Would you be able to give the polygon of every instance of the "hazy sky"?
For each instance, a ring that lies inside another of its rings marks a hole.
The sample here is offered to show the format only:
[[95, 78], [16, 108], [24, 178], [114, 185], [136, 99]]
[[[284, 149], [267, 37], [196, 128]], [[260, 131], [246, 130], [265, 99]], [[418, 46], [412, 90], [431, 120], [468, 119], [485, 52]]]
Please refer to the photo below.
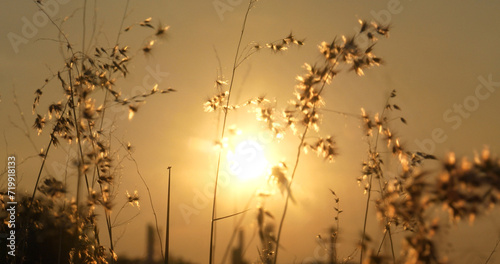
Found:
[[[325, 92], [325, 108], [359, 115], [361, 106], [371, 113], [381, 112], [390, 90], [397, 89], [396, 101], [409, 125], [395, 124], [395, 129], [409, 148], [428, 152], [442, 158], [450, 151], [469, 156], [487, 144], [494, 153], [500, 153], [500, 94], [500, 36], [499, 1], [457, 2], [409, 1], [260, 0], [250, 12], [243, 41], [244, 45], [253, 41], [261, 44], [283, 38], [291, 32], [307, 44], [277, 55], [265, 49], [251, 57], [237, 70], [232, 100], [237, 103], [262, 94], [284, 107], [292, 97], [296, 76], [303, 73], [302, 65], [306, 62], [313, 64], [322, 60], [317, 47], [323, 40], [329, 42], [336, 36], [351, 35], [359, 28], [358, 19], [375, 20], [392, 26], [389, 39], [381, 38], [374, 52], [386, 61], [385, 65], [366, 71], [366, 76], [358, 77], [352, 72], [343, 72]], [[124, 23], [125, 27], [152, 16], [155, 27], [159, 22], [170, 27], [167, 36], [158, 43], [150, 56], [143, 57], [140, 49], [152, 32], [138, 26], [120, 36], [120, 44], [129, 45], [133, 59], [128, 78], [117, 83], [125, 95], [150, 88], [156, 80], [160, 88], [173, 87], [176, 93], [149, 98], [131, 122], [126, 120], [127, 111], [116, 111], [116, 138], [132, 144], [139, 168], [149, 185], [163, 234], [165, 223], [167, 167], [172, 165], [171, 249], [173, 254], [204, 264], [208, 258], [211, 205], [205, 194], [213, 181], [217, 158], [211, 144], [217, 139], [218, 114], [203, 112], [203, 103], [216, 92], [214, 85], [219, 70], [229, 79], [241, 26], [248, 2], [235, 0], [157, 1], [131, 1]], [[324, 234], [333, 223], [333, 201], [328, 187], [339, 195], [344, 212], [341, 219], [341, 253], [344, 257], [354, 249], [362, 229], [363, 210], [366, 197], [356, 183], [367, 148], [359, 120], [326, 112], [323, 117], [321, 132], [335, 136], [340, 154], [334, 163], [326, 163], [311, 153], [302, 159], [292, 188], [297, 202], [290, 207], [283, 231], [281, 263], [300, 263], [315, 256], [319, 250], [315, 238], [319, 233]], [[38, 16], [38, 9], [32, 1], [8, 1], [2, 6], [0, 37], [0, 87], [1, 161], [14, 152], [20, 160], [37, 154], [36, 149], [45, 148], [49, 137], [46, 132], [37, 138], [35, 131], [30, 131], [33, 143], [12, 122], [22, 127], [19, 111], [13, 103], [13, 92], [17, 94], [18, 103], [29, 125], [34, 121], [31, 110], [35, 90], [43, 85], [44, 79], [62, 67], [56, 28]], [[141, 197], [141, 214], [117, 231], [124, 233], [117, 246], [118, 253], [138, 257], [144, 256], [146, 224], [154, 221], [145, 188], [135, 170], [133, 162], [125, 160], [117, 196], [122, 199], [126, 190], [138, 190]], [[460, 225], [452, 228], [446, 242], [465, 237], [484, 243], [455, 243], [445, 247], [453, 258], [467, 259], [468, 263], [485, 261], [500, 234], [498, 213], [475, 223], [482, 228]], [[260, 123], [252, 121], [254, 115], [243, 109], [229, 114], [228, 124], [237, 126], [242, 132], [234, 141], [252, 138], [261, 143], [269, 163], [285, 162], [292, 165], [298, 141], [290, 132], [281, 143], [270, 142]], [[96, 13], [94, 44], [113, 47], [123, 14], [126, 1], [88, 1], [86, 36], [89, 45]], [[218, 215], [222, 216], [243, 210], [253, 191], [266, 181], [263, 177], [246, 183], [231, 177], [227, 186], [219, 189]], [[70, 17], [62, 27], [77, 50], [82, 48], [83, 2], [74, 0], [51, 0], [55, 7], [52, 18], [59, 24], [65, 17]], [[30, 192], [41, 160], [31, 157], [19, 167], [20, 188]], [[217, 225], [217, 261], [221, 258], [236, 220], [227, 218]], [[44, 90], [42, 106], [60, 100], [60, 86], [55, 81]], [[47, 173], [58, 177], [57, 166], [66, 162], [65, 153], [68, 149], [60, 148], [58, 154], [48, 160]], [[256, 210], [247, 213], [244, 223], [247, 241], [255, 234]], [[265, 204], [277, 218], [284, 201], [279, 191]], [[254, 237], [246, 257], [255, 261], [258, 237]], [[373, 214], [370, 227], [375, 237], [378, 224]], [[134, 208], [128, 208], [123, 220], [135, 214]], [[27, 31], [26, 24], [33, 24], [36, 31]], [[185, 208], [196, 208], [187, 215]], [[22, 39], [13, 44], [14, 35]], [[3, 175], [1, 187], [7, 182]], [[252, 208], [258, 204], [254, 198]]]

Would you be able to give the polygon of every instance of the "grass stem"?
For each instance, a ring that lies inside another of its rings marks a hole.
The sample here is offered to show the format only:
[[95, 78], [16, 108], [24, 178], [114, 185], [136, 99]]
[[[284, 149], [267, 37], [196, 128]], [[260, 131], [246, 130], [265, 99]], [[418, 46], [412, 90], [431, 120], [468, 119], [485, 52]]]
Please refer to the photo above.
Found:
[[495, 246], [491, 252], [485, 263], [486, 264], [488, 264], [496, 250], [496, 249], [498, 246], [500, 242], [500, 238], [499, 238], [496, 243]]
[[[227, 99], [226, 106], [224, 110], [224, 114], [222, 127], [221, 138], [222, 140], [224, 137], [229, 105], [230, 101], [231, 93], [233, 87], [235, 74], [237, 66], [237, 62], [241, 44], [243, 36], [245, 31], [248, 15], [253, 3], [256, 0], [250, 0], [248, 7], [245, 14], [241, 31], [237, 47], [233, 65], [229, 89]], [[210, 234], [209, 263], [212, 264], [214, 260], [215, 242], [215, 222], [216, 202], [218, 182], [219, 175], [222, 150], [219, 150], [218, 157], [217, 167], [214, 186], [214, 193], [212, 205], [211, 228]]]
[[168, 178], [168, 184], [167, 207], [167, 212], [166, 225], [165, 252], [165, 264], [168, 264], [169, 258], [169, 242], [170, 218], [170, 207], [171, 187], [171, 166], [169, 166], [168, 169], [169, 173]]

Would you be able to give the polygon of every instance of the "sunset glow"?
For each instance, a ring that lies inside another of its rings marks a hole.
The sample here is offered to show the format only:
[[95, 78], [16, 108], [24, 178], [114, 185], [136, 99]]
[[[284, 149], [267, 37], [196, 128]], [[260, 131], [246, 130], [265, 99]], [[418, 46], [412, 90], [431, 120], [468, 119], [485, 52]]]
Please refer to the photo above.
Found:
[[264, 149], [257, 141], [251, 139], [247, 139], [237, 143], [234, 149], [228, 151], [227, 155], [228, 167], [229, 170], [232, 175], [237, 176], [241, 180], [246, 181], [263, 175], [268, 167], [268, 162], [265, 156]]

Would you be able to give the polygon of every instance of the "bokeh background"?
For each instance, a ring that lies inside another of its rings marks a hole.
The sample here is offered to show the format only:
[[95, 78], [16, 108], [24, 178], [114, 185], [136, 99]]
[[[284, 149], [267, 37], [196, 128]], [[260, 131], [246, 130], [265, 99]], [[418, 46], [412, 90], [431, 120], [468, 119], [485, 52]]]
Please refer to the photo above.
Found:
[[[347, 70], [338, 76], [325, 92], [326, 109], [358, 115], [362, 106], [371, 113], [381, 112], [391, 90], [397, 90], [395, 101], [402, 109], [401, 115], [408, 121], [407, 125], [395, 123], [395, 128], [403, 143], [412, 149], [424, 151], [444, 159], [449, 151], [470, 156], [487, 145], [493, 153], [500, 153], [500, 91], [500, 20], [498, 14], [500, 3], [494, 1], [452, 2], [393, 0], [378, 1], [290, 0], [260, 0], [250, 12], [242, 43], [265, 43], [283, 38], [291, 32], [299, 39], [305, 38], [305, 45], [276, 55], [266, 49], [249, 58], [236, 72], [232, 101], [240, 103], [255, 96], [265, 95], [283, 109], [292, 97], [296, 76], [303, 73], [303, 64], [319, 62], [321, 57], [317, 47], [322, 41], [331, 41], [337, 36], [354, 34], [359, 28], [358, 19], [374, 20], [391, 26], [390, 39], [381, 38], [374, 52], [386, 61], [383, 66], [366, 71], [362, 78]], [[171, 252], [193, 262], [206, 263], [208, 258], [211, 209], [210, 194], [216, 166], [216, 157], [213, 145], [219, 134], [219, 115], [203, 112], [203, 103], [216, 92], [214, 83], [220, 73], [229, 80], [237, 42], [248, 1], [218, 1], [156, 1], [130, 1], [124, 22], [126, 27], [151, 16], [155, 25], [159, 23], [170, 26], [167, 36], [159, 41], [147, 57], [140, 50], [153, 31], [136, 26], [120, 36], [120, 43], [128, 45], [134, 53], [131, 74], [117, 84], [126, 95], [149, 89], [157, 82], [160, 88], [173, 87], [176, 93], [149, 98], [132, 120], [128, 121], [126, 111], [116, 110], [114, 122], [115, 138], [132, 144], [139, 169], [150, 187], [162, 235], [165, 231], [167, 167], [172, 165]], [[359, 119], [324, 111], [320, 132], [334, 135], [340, 154], [333, 163], [328, 163], [310, 153], [301, 160], [293, 187], [296, 202], [289, 209], [282, 236], [283, 247], [280, 259], [283, 263], [301, 263], [322, 254], [315, 237], [326, 232], [334, 223], [333, 199], [329, 187], [339, 195], [342, 209], [340, 255], [346, 258], [355, 248], [362, 230], [365, 197], [356, 180], [361, 174], [361, 163], [368, 151]], [[49, 135], [25, 128], [21, 116], [30, 127], [35, 118], [31, 113], [34, 91], [63, 64], [57, 37], [59, 31], [50, 23], [35, 22], [38, 7], [31, 1], [5, 1], [0, 12], [0, 125], [2, 134], [0, 160], [6, 160], [7, 155], [15, 154], [22, 163], [18, 165], [18, 191], [31, 193], [41, 160], [36, 155], [48, 143]], [[113, 46], [125, 9], [125, 1], [87, 1], [86, 28], [83, 27], [83, 1], [60, 0], [52, 18], [58, 24], [68, 17], [62, 28], [77, 49], [81, 47], [83, 29], [86, 33], [88, 46], [95, 27], [94, 44]], [[500, 235], [498, 212], [478, 219], [473, 227], [466, 224], [450, 225], [439, 238], [445, 253], [456, 263], [485, 262]], [[144, 257], [146, 253], [146, 226], [154, 222], [145, 187], [140, 180], [133, 162], [126, 159], [122, 164], [117, 199], [124, 199], [126, 190], [137, 190], [141, 196], [140, 215], [117, 228], [120, 238], [116, 246], [119, 256]], [[267, 160], [272, 164], [282, 161], [293, 164], [298, 139], [289, 132], [284, 140], [277, 142], [271, 139], [263, 127], [246, 108], [229, 114], [228, 124], [242, 131], [233, 141], [252, 139], [262, 144]], [[227, 184], [219, 189], [217, 215], [222, 216], [243, 210], [256, 189], [267, 182], [264, 174], [247, 182], [229, 176]], [[245, 256], [249, 260], [257, 260], [256, 211], [250, 210], [243, 221], [246, 243], [253, 241]], [[220, 261], [237, 219], [220, 220], [217, 227], [216, 261]], [[64, 177], [62, 170], [71, 154], [71, 148], [60, 148], [49, 160], [45, 175]], [[279, 191], [266, 201], [266, 208], [278, 218], [284, 199]], [[42, 105], [61, 100], [59, 86], [54, 84], [45, 89]], [[374, 214], [370, 214], [369, 233], [377, 237], [379, 224]], [[36, 31], [26, 36], [23, 32], [26, 23], [38, 23]], [[24, 37], [26, 41], [12, 45], [12, 34]], [[125, 220], [137, 213], [135, 207], [120, 216]], [[437, 170], [437, 164], [429, 161], [424, 164], [427, 170]], [[491, 89], [477, 88], [489, 79]], [[2, 174], [0, 186], [6, 186], [6, 175]], [[252, 199], [250, 208], [255, 208], [259, 201]], [[433, 139], [436, 129], [443, 135]]]

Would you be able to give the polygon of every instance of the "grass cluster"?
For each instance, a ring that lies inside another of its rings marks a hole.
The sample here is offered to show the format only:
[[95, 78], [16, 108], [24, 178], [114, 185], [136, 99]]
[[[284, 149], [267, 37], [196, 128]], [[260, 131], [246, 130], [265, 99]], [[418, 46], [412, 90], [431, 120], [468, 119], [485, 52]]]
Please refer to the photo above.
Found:
[[[31, 197], [17, 197], [20, 201], [17, 212], [20, 223], [16, 226], [17, 234], [17, 242], [16, 256], [2, 255], [3, 263], [115, 263], [118, 259], [114, 244], [117, 239], [112, 230], [132, 219], [122, 219], [120, 214], [127, 205], [139, 207], [139, 196], [137, 192], [124, 192], [117, 186], [122, 161], [127, 158], [135, 162], [132, 153], [132, 146], [114, 138], [114, 115], [108, 111], [112, 108], [119, 108], [118, 112], [127, 111], [130, 120], [149, 96], [174, 92], [171, 88], [164, 90], [155, 85], [148, 91], [128, 97], [124, 96], [121, 89], [116, 84], [118, 79], [127, 77], [129, 65], [135, 54], [149, 54], [156, 43], [167, 33], [168, 27], [161, 25], [153, 27], [151, 17], [122, 30], [117, 34], [116, 43], [111, 46], [100, 46], [94, 31], [90, 39], [86, 39], [84, 30], [81, 46], [75, 45], [63, 30], [67, 18], [58, 24], [46, 14], [41, 1], [34, 1], [41, 12], [45, 13], [59, 33], [55, 42], [60, 43], [60, 49], [64, 62], [57, 72], [46, 78], [43, 85], [35, 91], [35, 96], [32, 108], [35, 118], [33, 126], [39, 136], [48, 136], [48, 142], [38, 155], [41, 161]], [[53, 176], [45, 173], [46, 161], [56, 154], [57, 150], [65, 147], [76, 150], [77, 154], [66, 167], [64, 175]], [[145, 34], [145, 46], [136, 49], [140, 52], [132, 53], [127, 45], [120, 44], [121, 33], [130, 31], [135, 26], [152, 30]], [[7, 193], [2, 193], [2, 208], [7, 209]], [[76, 184], [72, 186], [67, 184], [67, 178], [76, 176]], [[128, 10], [128, 0], [121, 23], [121, 29]], [[44, 102], [46, 93], [51, 94], [47, 100], [60, 99], [54, 102]], [[122, 194], [126, 200], [118, 210], [116, 201], [123, 201]], [[102, 229], [109, 243], [103, 243]], [[101, 215], [106, 225], [100, 226]], [[48, 105], [47, 109], [40, 109], [40, 105]], [[7, 214], [1, 214], [2, 220], [6, 220]], [[2, 232], [7, 230], [7, 225], [2, 225]], [[87, 3], [83, 2], [83, 10], [87, 9]]]
[[[358, 253], [360, 263], [447, 263], [447, 256], [439, 250], [434, 238], [446, 219], [440, 219], [434, 210], [441, 207], [449, 212], [449, 218], [456, 222], [466, 217], [471, 222], [478, 216], [492, 209], [499, 199], [498, 182], [500, 159], [491, 157], [487, 148], [480, 155], [476, 155], [473, 164], [465, 159], [458, 165], [452, 152], [447, 160], [439, 160], [433, 155], [409, 149], [401, 143], [400, 136], [395, 134], [391, 128], [394, 122], [408, 123], [400, 114], [402, 108], [393, 102], [397, 94], [394, 89], [387, 99], [382, 112], [371, 115], [364, 109], [355, 118], [359, 119], [366, 138], [368, 155], [362, 163], [362, 175], [357, 179], [367, 197], [362, 232], [358, 245], [353, 245], [353, 254], [343, 258], [337, 255], [337, 241], [339, 229], [340, 199], [333, 190], [336, 217], [331, 221], [336, 223], [330, 232], [331, 238], [322, 238], [319, 234], [318, 239], [328, 253], [328, 263], [350, 263]], [[330, 87], [338, 74], [348, 74], [352, 72], [359, 76], [371, 68], [383, 64], [383, 59], [375, 55], [374, 50], [379, 38], [389, 37], [390, 25], [382, 25], [378, 23], [359, 20], [360, 30], [355, 35], [337, 37], [331, 42], [321, 42], [317, 48], [324, 59], [314, 64], [304, 64], [305, 73], [298, 76], [292, 99], [286, 109], [277, 109], [275, 103], [264, 97], [251, 98], [243, 105], [230, 104], [230, 96], [234, 89], [233, 85], [235, 72], [242, 62], [265, 46], [275, 52], [286, 51], [290, 45], [303, 45], [305, 41], [296, 39], [292, 33], [277, 43], [251, 46], [249, 54], [241, 57], [240, 45], [247, 21], [248, 13], [256, 1], [250, 1], [244, 20], [230, 82], [221, 81], [222, 76], [216, 82], [219, 93], [205, 103], [205, 108], [208, 112], [219, 110], [223, 112], [222, 135], [216, 142], [224, 142], [227, 114], [241, 107], [252, 106], [258, 120], [263, 122], [279, 141], [286, 135], [293, 135], [297, 140], [295, 160], [291, 166], [281, 162], [272, 167], [267, 183], [276, 186], [285, 196], [281, 218], [275, 218], [274, 213], [263, 208], [264, 203], [259, 203], [256, 215], [256, 226], [260, 241], [258, 263], [272, 264], [279, 263], [282, 232], [290, 200], [294, 203], [292, 183], [297, 175], [297, 168], [304, 153], [311, 151], [328, 161], [333, 161], [339, 153], [333, 135], [323, 135], [320, 128], [325, 121], [322, 117], [323, 113], [332, 109], [323, 109], [324, 104], [323, 93], [326, 89], [341, 89], [341, 87]], [[368, 234], [367, 225], [370, 207], [376, 211], [384, 233], [380, 241], [374, 241]], [[215, 263], [214, 252], [215, 243], [214, 224], [218, 219], [215, 215], [217, 193], [218, 165], [213, 203], [212, 227], [210, 263]], [[436, 174], [424, 168], [424, 160], [433, 160], [442, 164], [438, 179], [429, 175]], [[393, 231], [404, 234], [402, 241], [395, 241]], [[256, 196], [265, 200], [270, 194], [257, 191]], [[390, 251], [382, 252], [382, 246], [388, 240]], [[383, 165], [395, 160], [397, 168]], [[382, 158], [382, 153], [392, 153], [392, 157]], [[401, 254], [396, 254], [395, 247], [402, 248]], [[394, 111], [398, 112], [398, 117], [391, 117]], [[336, 111], [341, 114], [351, 115]]]

